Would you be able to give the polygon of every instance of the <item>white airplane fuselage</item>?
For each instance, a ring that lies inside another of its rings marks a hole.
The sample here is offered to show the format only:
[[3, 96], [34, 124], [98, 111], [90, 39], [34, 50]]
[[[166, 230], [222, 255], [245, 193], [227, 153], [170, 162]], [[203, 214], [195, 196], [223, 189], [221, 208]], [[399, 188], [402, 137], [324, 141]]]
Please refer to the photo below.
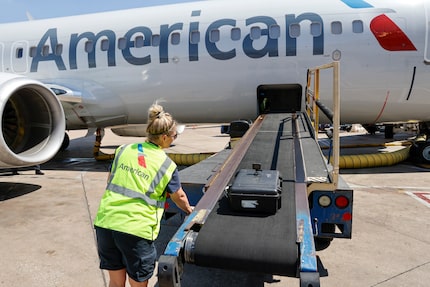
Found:
[[[428, 1], [395, 1], [370, 1], [372, 8], [352, 8], [338, 0], [326, 2], [322, 5], [320, 1], [302, 1], [292, 4], [285, 1], [265, 1], [254, 4], [244, 1], [207, 1], [46, 20], [12, 24], [0, 26], [2, 38], [2, 70], [24, 75], [48, 83], [58, 83], [82, 93], [82, 103], [94, 119], [124, 118], [124, 123], [143, 123], [148, 106], [156, 100], [164, 99], [167, 107], [182, 121], [226, 121], [241, 118], [253, 118], [257, 115], [256, 88], [262, 84], [305, 84], [307, 68], [333, 61], [333, 53], [340, 53], [341, 71], [342, 121], [368, 123], [375, 121], [386, 101], [386, 106], [379, 121], [395, 121], [415, 119], [430, 120], [430, 68], [426, 60], [428, 40], [426, 12], [429, 5]], [[380, 46], [370, 27], [371, 21], [381, 15], [385, 15], [399, 26], [417, 49], [410, 51], [389, 51]], [[363, 32], [353, 32], [353, 22], [358, 20], [363, 22]], [[260, 39], [250, 39], [251, 30], [260, 26]], [[22, 58], [14, 57], [18, 46], [24, 46]], [[293, 29], [300, 29], [300, 35], [295, 38], [289, 35]], [[278, 35], [267, 37], [271, 25]], [[332, 32], [338, 21], [342, 32]], [[36, 56], [30, 56], [30, 47], [36, 47]], [[151, 43], [153, 37], [158, 37], [159, 44]], [[220, 40], [210, 40], [211, 33]], [[86, 52], [86, 46], [93, 51]], [[57, 56], [55, 49], [61, 49]]]
[[[338, 60], [341, 66], [341, 121], [348, 123], [367, 123], [415, 120], [430, 121], [430, 40], [429, 36], [430, 1], [334, 0], [323, 1], [311, 0], [291, 2], [278, 0], [252, 1], [201, 1], [179, 4], [0, 25], [0, 74], [11, 73], [37, 80], [55, 89], [64, 109], [67, 129], [76, 129], [145, 123], [147, 108], [158, 99], [181, 122], [226, 122], [238, 119], [253, 119], [258, 115], [257, 88], [261, 85], [296, 84], [306, 88], [306, 69]], [[331, 105], [331, 93], [322, 94], [322, 101]], [[328, 91], [331, 82], [321, 88]]]

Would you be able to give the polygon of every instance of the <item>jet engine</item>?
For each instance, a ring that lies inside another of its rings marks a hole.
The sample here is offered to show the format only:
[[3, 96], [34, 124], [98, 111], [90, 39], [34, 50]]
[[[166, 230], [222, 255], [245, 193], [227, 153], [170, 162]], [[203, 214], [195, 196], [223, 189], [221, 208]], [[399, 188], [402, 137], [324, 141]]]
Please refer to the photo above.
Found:
[[65, 118], [62, 106], [53, 91], [39, 81], [12, 74], [0, 73], [0, 106], [1, 122], [0, 131], [0, 168], [8, 168], [30, 166], [40, 164], [49, 160], [57, 153], [63, 141], [65, 134]]

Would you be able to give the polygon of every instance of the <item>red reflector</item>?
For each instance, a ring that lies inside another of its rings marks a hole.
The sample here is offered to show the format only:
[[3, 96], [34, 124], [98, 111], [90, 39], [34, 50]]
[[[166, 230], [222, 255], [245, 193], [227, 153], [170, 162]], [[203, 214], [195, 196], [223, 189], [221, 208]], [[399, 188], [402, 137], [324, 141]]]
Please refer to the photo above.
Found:
[[338, 208], [345, 208], [349, 205], [349, 201], [347, 197], [343, 196], [340, 196], [336, 198], [335, 203]]
[[343, 214], [342, 219], [345, 221], [351, 221], [352, 219], [352, 214], [348, 212], [347, 212]]

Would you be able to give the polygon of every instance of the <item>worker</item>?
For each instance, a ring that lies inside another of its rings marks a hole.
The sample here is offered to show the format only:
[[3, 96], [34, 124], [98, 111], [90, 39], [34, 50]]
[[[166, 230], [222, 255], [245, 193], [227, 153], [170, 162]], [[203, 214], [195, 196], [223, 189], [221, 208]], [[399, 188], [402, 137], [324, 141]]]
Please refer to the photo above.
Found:
[[96, 230], [98, 250], [100, 259], [100, 268], [108, 270], [110, 282], [108, 287], [125, 287], [127, 275], [130, 286], [147, 286], [149, 278], [153, 275], [157, 253], [153, 241], [157, 238], [160, 228], [160, 223], [164, 210], [164, 205], [167, 192], [174, 203], [188, 215], [192, 212], [187, 196], [181, 186], [176, 165], [166, 154], [163, 149], [168, 148], [177, 137], [177, 123], [169, 113], [165, 112], [162, 106], [156, 103], [149, 108], [148, 114], [147, 137], [146, 142], [124, 145], [117, 148], [108, 179], [107, 187], [101, 200], [94, 224]]

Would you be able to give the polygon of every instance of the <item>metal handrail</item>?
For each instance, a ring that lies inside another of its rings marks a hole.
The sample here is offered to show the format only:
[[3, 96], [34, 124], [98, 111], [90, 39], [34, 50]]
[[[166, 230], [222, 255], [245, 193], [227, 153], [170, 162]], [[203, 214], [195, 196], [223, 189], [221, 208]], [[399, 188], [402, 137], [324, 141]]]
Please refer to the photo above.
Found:
[[[308, 69], [307, 78], [307, 83], [305, 99], [306, 112], [309, 117], [314, 128], [317, 131], [319, 124], [319, 110], [321, 110], [332, 123], [333, 127], [333, 159], [332, 163], [333, 169], [330, 174], [332, 184], [337, 188], [338, 184], [339, 172], [340, 142], [339, 136], [340, 126], [340, 63], [337, 61], [331, 63]], [[320, 92], [320, 70], [327, 69], [333, 68], [333, 104], [332, 111], [319, 100]], [[315, 132], [315, 139], [318, 140], [318, 132]]]

